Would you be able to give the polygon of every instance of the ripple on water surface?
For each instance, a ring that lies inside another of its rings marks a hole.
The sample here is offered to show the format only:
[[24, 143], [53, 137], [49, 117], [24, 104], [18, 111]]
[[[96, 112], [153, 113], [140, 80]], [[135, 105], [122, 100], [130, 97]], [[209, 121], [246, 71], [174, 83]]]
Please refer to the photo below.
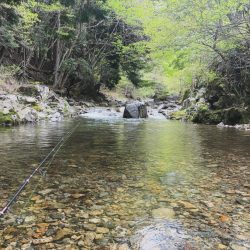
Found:
[[[200, 249], [215, 249], [219, 247], [249, 247], [249, 177], [250, 143], [248, 133], [234, 130], [222, 130], [212, 126], [203, 126], [163, 120], [126, 120], [114, 118], [104, 119], [82, 118], [80, 125], [76, 131], [55, 158], [45, 179], [39, 182], [38, 175], [30, 184], [13, 209], [13, 214], [21, 213], [24, 217], [25, 229], [14, 226], [13, 231], [3, 231], [4, 236], [0, 241], [3, 246], [16, 242], [31, 241], [35, 244], [42, 244], [34, 240], [42, 238], [47, 240], [47, 246], [58, 248], [62, 245], [76, 247], [83, 246], [87, 249], [101, 249], [108, 246], [112, 249], [121, 245], [144, 250], [146, 246], [162, 246], [158, 249], [178, 249], [178, 244], [184, 244], [187, 248], [190, 241]], [[0, 130], [0, 158], [1, 178], [0, 189], [2, 205], [11, 193], [43, 157], [50, 151], [60, 138], [74, 126], [75, 122], [67, 121], [60, 123], [44, 123], [39, 125]], [[154, 218], [154, 211], [160, 208], [171, 213], [165, 213], [159, 225]], [[38, 183], [37, 188], [25, 209], [21, 209], [34, 187]], [[12, 214], [9, 214], [6, 223], [10, 223]], [[172, 235], [179, 234], [178, 243]], [[173, 238], [167, 242], [168, 237]], [[14, 234], [16, 239], [10, 236]]]

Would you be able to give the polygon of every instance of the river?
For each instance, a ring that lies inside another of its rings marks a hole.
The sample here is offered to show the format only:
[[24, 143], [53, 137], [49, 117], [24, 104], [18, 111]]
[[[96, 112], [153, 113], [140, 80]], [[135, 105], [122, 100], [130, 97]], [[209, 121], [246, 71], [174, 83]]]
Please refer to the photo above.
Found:
[[163, 249], [250, 249], [250, 217], [249, 213], [250, 187], [250, 132], [218, 128], [214, 126], [198, 125], [162, 119], [134, 120], [126, 120], [116, 117], [95, 115], [78, 119], [52, 123], [45, 122], [35, 125], [28, 125], [11, 128], [0, 128], [0, 207], [2, 207], [24, 180], [64, 135], [79, 123], [77, 129], [56, 155], [48, 169], [46, 176], [36, 175], [7, 215], [0, 222], [0, 248], [19, 249], [67, 249], [139, 249], [144, 250]]

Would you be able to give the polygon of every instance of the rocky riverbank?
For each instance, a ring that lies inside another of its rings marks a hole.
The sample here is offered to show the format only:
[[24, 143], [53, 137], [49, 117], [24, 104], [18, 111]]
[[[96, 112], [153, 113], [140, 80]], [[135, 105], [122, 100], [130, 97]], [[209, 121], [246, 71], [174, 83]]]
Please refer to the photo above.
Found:
[[[121, 117], [125, 107], [128, 104], [135, 103], [139, 103], [138, 101], [130, 99], [118, 100], [109, 96], [103, 96], [97, 101], [84, 101], [82, 100], [78, 101], [61, 96], [45, 85], [25, 84], [27, 85], [15, 85], [15, 88], [10, 88], [0, 89], [0, 125], [6, 126], [10, 126], [28, 123], [36, 123], [42, 120], [59, 121], [66, 117], [73, 117], [85, 114], [85, 113], [92, 112], [96, 113], [95, 107], [103, 107], [98, 110], [107, 111], [111, 115], [115, 115]], [[177, 111], [182, 107], [175, 102], [177, 101], [171, 98], [169, 100], [158, 102], [151, 99], [140, 101], [145, 107], [146, 116], [150, 118], [163, 118], [172, 119], [171, 114], [175, 111]]]
[[183, 95], [181, 99], [168, 102], [164, 104], [160, 112], [162, 112], [169, 119], [189, 121], [195, 123], [212, 125], [216, 125], [222, 128], [235, 128], [241, 130], [250, 130], [250, 108], [247, 104], [243, 105], [238, 104], [228, 98], [213, 90], [209, 89], [203, 87], [198, 89], [191, 90], [187, 90]]
[[22, 85], [18, 87], [13, 91], [1, 90], [0, 93], [0, 124], [7, 126], [16, 125], [26, 123], [34, 123], [43, 120], [59, 121], [65, 117], [70, 117], [78, 115], [87, 112], [87, 109], [93, 104], [85, 102], [77, 102], [61, 97], [52, 90], [46, 86], [40, 85], [30, 85]]
[[[138, 101], [128, 99], [118, 100], [109, 96], [103, 96], [97, 101], [88, 101], [82, 100], [78, 101], [69, 98], [63, 97], [56, 93], [48, 87], [43, 85], [26, 84], [28, 85], [19, 85], [14, 89], [0, 89], [0, 125], [9, 126], [27, 123], [35, 123], [42, 120], [59, 121], [66, 117], [75, 117], [89, 112], [93, 112], [93, 108], [98, 107], [102, 107], [112, 115], [121, 117], [125, 106], [132, 103], [137, 103]], [[206, 96], [206, 89], [201, 89], [196, 93], [192, 96], [185, 96], [181, 102], [179, 96], [170, 96], [164, 101], [159, 101], [151, 99], [144, 100], [140, 100], [145, 107], [146, 117], [153, 118], [164, 118], [172, 120], [177, 120], [190, 121], [195, 123], [212, 124], [222, 128], [235, 128], [241, 130], [250, 130], [250, 124], [248, 123], [248, 113], [247, 109], [241, 110], [237, 108], [217, 109], [212, 109], [211, 105], [216, 106], [216, 103], [211, 104]]]

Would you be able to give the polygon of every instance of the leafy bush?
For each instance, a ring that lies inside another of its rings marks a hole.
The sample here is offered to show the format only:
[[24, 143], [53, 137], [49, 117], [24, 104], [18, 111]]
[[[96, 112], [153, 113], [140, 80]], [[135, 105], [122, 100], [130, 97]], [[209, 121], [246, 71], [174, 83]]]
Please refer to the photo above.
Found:
[[20, 67], [16, 65], [7, 65], [9, 66], [0, 65], [0, 77], [3, 79], [9, 78], [14, 76], [18, 74], [20, 70]]
[[150, 87], [143, 87], [136, 89], [135, 94], [136, 97], [147, 98], [153, 98], [155, 94], [155, 91], [153, 87], [151, 86], [152, 87], [148, 86]]
[[158, 83], [155, 86], [155, 90], [154, 99], [161, 100], [165, 100], [167, 97], [169, 93], [168, 92], [167, 88], [164, 84]]

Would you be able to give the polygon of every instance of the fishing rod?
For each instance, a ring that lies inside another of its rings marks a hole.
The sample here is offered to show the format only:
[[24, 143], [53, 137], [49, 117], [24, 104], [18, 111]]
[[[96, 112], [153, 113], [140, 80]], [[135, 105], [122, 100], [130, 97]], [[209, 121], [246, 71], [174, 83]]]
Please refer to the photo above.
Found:
[[12, 198], [8, 201], [4, 208], [0, 211], [0, 217], [3, 217], [6, 212], [8, 211], [11, 206], [16, 200], [24, 189], [28, 184], [32, 178], [42, 167], [49, 158], [53, 159], [58, 152], [58, 151], [65, 142], [69, 139], [79, 125], [81, 123], [79, 122], [73, 129], [64, 135], [49, 153], [40, 163], [36, 169], [34, 169], [30, 176], [26, 179], [23, 182], [19, 188], [14, 194]]

